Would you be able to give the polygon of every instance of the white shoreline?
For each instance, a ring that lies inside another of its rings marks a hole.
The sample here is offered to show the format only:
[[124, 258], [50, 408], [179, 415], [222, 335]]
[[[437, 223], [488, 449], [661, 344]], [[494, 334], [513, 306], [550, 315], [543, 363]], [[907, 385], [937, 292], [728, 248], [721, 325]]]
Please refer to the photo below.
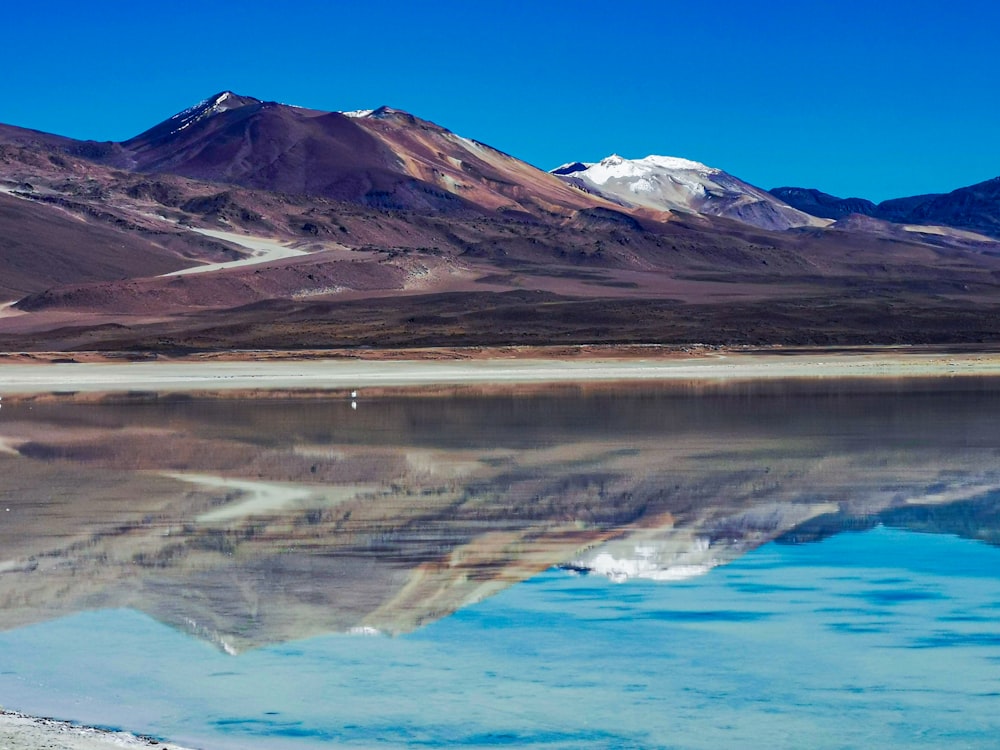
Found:
[[108, 731], [50, 719], [32, 717], [21, 713], [0, 710], [0, 750], [37, 750], [42, 747], [51, 750], [106, 750], [110, 748], [157, 748], [161, 750], [187, 750], [181, 746], [135, 735], [125, 732]]
[[698, 381], [707, 382], [785, 379], [937, 377], [946, 376], [1000, 376], [1000, 354], [881, 354], [814, 355], [732, 354], [690, 359], [507, 359], [410, 361], [331, 359], [327, 360], [205, 361], [9, 364], [0, 364], [0, 395], [25, 395], [58, 392], [111, 392], [134, 391], [177, 392], [235, 390], [352, 390], [368, 388], [443, 385], [493, 385], [579, 383], [626, 381]]

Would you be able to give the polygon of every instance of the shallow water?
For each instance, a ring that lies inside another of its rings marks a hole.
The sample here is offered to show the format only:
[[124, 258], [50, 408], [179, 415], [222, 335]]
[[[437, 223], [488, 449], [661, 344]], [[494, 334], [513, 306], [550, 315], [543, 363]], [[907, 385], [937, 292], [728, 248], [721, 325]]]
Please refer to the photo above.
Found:
[[366, 400], [257, 402], [176, 400], [142, 403], [5, 405], [0, 424], [3, 505], [0, 532], [0, 703], [9, 708], [149, 733], [204, 748], [413, 747], [994, 747], [1000, 675], [1000, 507], [1000, 384], [990, 380], [522, 391], [502, 395]]

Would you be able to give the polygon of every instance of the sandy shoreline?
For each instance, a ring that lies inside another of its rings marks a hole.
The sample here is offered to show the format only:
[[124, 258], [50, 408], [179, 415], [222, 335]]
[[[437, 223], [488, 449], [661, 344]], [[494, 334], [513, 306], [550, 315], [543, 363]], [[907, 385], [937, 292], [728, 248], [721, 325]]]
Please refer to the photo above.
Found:
[[0, 396], [70, 392], [87, 393], [141, 391], [169, 393], [180, 392], [246, 390], [254, 391], [306, 389], [335, 391], [444, 385], [495, 385], [659, 381], [719, 381], [839, 378], [893, 378], [1000, 375], [1000, 353], [878, 353], [784, 354], [728, 353], [697, 357], [601, 358], [549, 359], [534, 358], [410, 360], [310, 359], [306, 360], [86, 362], [29, 364], [25, 363], [0, 364]]
[[106, 750], [110, 748], [148, 748], [155, 747], [161, 750], [186, 750], [180, 746], [122, 732], [111, 732], [49, 719], [37, 718], [18, 713], [0, 710], [0, 750], [38, 750], [42, 748], [49, 750]]

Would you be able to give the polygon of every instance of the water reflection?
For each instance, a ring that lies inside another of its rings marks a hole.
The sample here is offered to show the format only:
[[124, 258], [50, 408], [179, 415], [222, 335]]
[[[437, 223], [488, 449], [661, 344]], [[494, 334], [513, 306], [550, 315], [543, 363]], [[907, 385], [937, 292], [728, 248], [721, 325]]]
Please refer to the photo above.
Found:
[[0, 419], [0, 627], [9, 628], [82, 610], [132, 607], [232, 651], [329, 632], [409, 632], [553, 566], [625, 579], [682, 580], [729, 562], [770, 540], [807, 541], [878, 523], [997, 541], [1000, 440], [996, 434], [1000, 384], [990, 379], [906, 382], [663, 387], [509, 392], [487, 396], [460, 392], [431, 397], [332, 399], [199, 400], [189, 398], [94, 404], [59, 402], [7, 403]]

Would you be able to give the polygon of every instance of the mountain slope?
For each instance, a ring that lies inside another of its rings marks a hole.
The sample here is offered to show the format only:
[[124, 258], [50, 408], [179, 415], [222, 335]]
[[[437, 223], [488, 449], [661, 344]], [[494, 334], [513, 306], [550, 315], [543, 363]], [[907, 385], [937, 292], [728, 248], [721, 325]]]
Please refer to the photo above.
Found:
[[439, 208], [442, 201], [451, 202], [449, 196], [417, 183], [399, 168], [399, 158], [351, 119], [338, 113], [327, 113], [276, 104], [223, 92], [122, 144], [135, 171], [176, 174], [196, 179], [296, 194], [304, 194], [394, 208]]
[[768, 191], [773, 195], [789, 205], [812, 215], [837, 220], [849, 215], [855, 214], [869, 216], [874, 216], [877, 210], [876, 204], [863, 198], [848, 198], [844, 199], [813, 189], [790, 187], [780, 187]]
[[655, 155], [633, 160], [613, 154], [596, 164], [572, 163], [552, 171], [569, 183], [626, 206], [694, 213], [728, 218], [765, 229], [785, 229], [804, 226], [822, 226], [829, 223], [787, 205], [772, 195], [716, 168], [682, 158]]
[[166, 173], [247, 187], [347, 201], [384, 209], [447, 211], [503, 209], [528, 212], [569, 211], [604, 203], [566, 186], [542, 170], [412, 115], [386, 107], [354, 113], [322, 112], [222, 92], [121, 144], [131, 169], [152, 173]]
[[474, 140], [460, 136], [437, 125], [404, 112], [385, 107], [358, 114], [352, 120], [377, 138], [399, 158], [407, 174], [491, 210], [522, 210], [531, 213], [559, 213], [608, 204], [576, 189], [554, 176], [500, 151]]
[[[906, 213], [905, 220], [912, 223], [925, 224], [938, 224], [966, 229], [986, 234], [993, 237], [1000, 237], [1000, 176], [974, 185], [957, 189], [947, 194], [926, 196]], [[885, 207], [887, 202], [880, 205]]]
[[120, 231], [91, 221], [81, 220], [58, 208], [0, 193], [0, 301], [13, 299], [60, 284], [106, 281], [138, 276], [149, 276], [176, 270], [189, 265], [180, 255], [133, 232]]

